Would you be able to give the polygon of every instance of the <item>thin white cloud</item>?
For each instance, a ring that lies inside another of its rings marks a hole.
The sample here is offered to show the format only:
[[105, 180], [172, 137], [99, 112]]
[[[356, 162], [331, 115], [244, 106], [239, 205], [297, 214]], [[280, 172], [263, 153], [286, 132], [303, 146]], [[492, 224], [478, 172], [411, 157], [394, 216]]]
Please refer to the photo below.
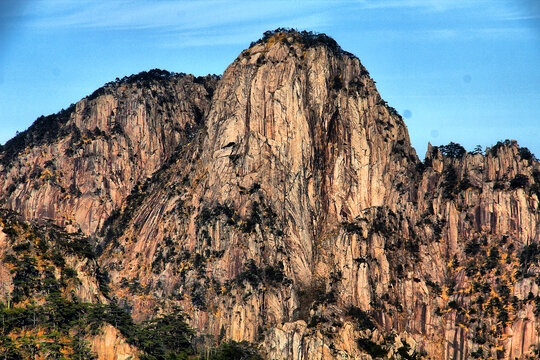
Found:
[[[335, 17], [337, 13], [354, 13], [360, 10], [368, 13], [379, 9], [397, 12], [404, 9], [411, 9], [429, 12], [449, 12], [460, 9], [470, 9], [466, 12], [502, 21], [523, 16], [523, 9], [509, 6], [507, 1], [499, 0], [344, 0], [325, 1], [273, 0], [246, 1], [220, 0], [185, 0], [181, 1], [165, 0], [146, 1], [138, 0], [94, 0], [90, 1], [56, 0], [39, 0], [26, 7], [25, 17], [28, 25], [40, 30], [68, 28], [112, 31], [135, 30], [148, 30], [147, 34], [154, 34], [160, 45], [164, 47], [181, 47], [219, 44], [223, 45], [244, 43], [253, 38], [253, 34], [280, 26], [291, 26], [307, 29], [324, 29], [340, 23], [340, 19]], [[502, 23], [494, 23], [488, 28], [467, 28], [458, 25], [454, 28], [432, 26], [428, 28], [409, 31], [390, 30], [383, 28], [372, 27], [363, 32], [386, 39], [425, 40], [433, 41], [455, 39], [496, 38], [505, 38], [529, 34], [526, 28], [517, 26], [511, 27]]]
[[455, 11], [465, 11], [467, 10], [475, 16], [505, 21], [513, 21], [536, 20], [540, 19], [540, 2], [536, 0], [438, 0], [355, 0], [361, 9], [374, 10], [378, 9], [383, 10], [417, 10], [429, 13], [440, 13], [444, 12], [449, 13]]
[[337, 4], [320, 0], [310, 1], [308, 6], [304, 3], [288, 0], [266, 1], [194, 0], [180, 1], [164, 0], [156, 1], [100, 0], [79, 2], [75, 3], [69, 0], [49, 1], [40, 0], [36, 2], [25, 15], [27, 25], [40, 31], [66, 29], [74, 29], [106, 31], [122, 31], [145, 30], [147, 36], [153, 36], [162, 47], [174, 48], [192, 46], [225, 45], [245, 43], [253, 39], [254, 34], [259, 35], [266, 30], [286, 26], [291, 26], [303, 29], [319, 29], [332, 24], [331, 9]]
[[489, 28], [466, 28], [454, 29], [448, 28], [405, 31], [391, 30], [374, 30], [366, 33], [366, 36], [383, 39], [386, 41], [434, 41], [457, 40], [461, 41], [474, 40], [497, 39], [517, 39], [515, 38], [523, 39], [529, 36], [534, 36], [534, 34], [529, 28], [518, 28], [502, 27], [500, 28], [493, 27]]
[[474, 0], [388, 0], [384, 1], [378, 0], [356, 0], [363, 7], [367, 9], [379, 9], [402, 8], [420, 8], [432, 11], [444, 11], [481, 6], [485, 4], [493, 4], [494, 1], [480, 0], [472, 1]]
[[178, 32], [172, 31], [165, 34], [160, 34], [160, 45], [164, 47], [174, 48], [215, 45], [227, 45], [248, 44], [262, 34], [266, 30], [280, 27], [293, 26], [299, 29], [320, 29], [330, 25], [329, 17], [322, 14], [315, 14], [311, 15], [298, 17], [292, 16], [286, 19], [272, 20], [272, 19], [254, 23], [248, 23], [240, 26], [236, 25], [228, 27], [226, 31], [221, 28], [209, 28], [187, 30]]
[[[148, 1], [128, 1], [124, 0], [84, 2], [75, 8], [72, 1], [63, 0], [58, 2], [42, 1], [34, 9], [38, 11], [37, 18], [32, 25], [40, 28], [61, 27], [124, 29], [138, 29], [167, 28], [174, 27], [179, 30], [212, 27], [235, 23], [250, 22], [290, 14], [305, 12], [306, 7], [300, 7], [297, 2], [288, 0], [268, 1], [235, 1], [217, 0], [195, 1], [173, 1], [169, 0], [146, 2]], [[322, 1], [314, 1], [309, 4], [314, 11], [318, 11], [330, 8], [332, 4]]]
[[408, 8], [439, 12], [467, 8], [475, 8], [492, 7], [500, 1], [494, 0], [354, 0], [335, 0], [331, 1], [313, 0], [309, 1], [289, 0], [260, 0], [256, 1], [212, 0], [185, 0], [181, 1], [165, 0], [152, 1], [132, 0], [104, 0], [84, 1], [62, 0], [39, 0], [31, 5], [27, 14], [33, 19], [33, 25], [40, 28], [59, 27], [106, 28], [115, 29], [139, 29], [162, 28], [177, 26], [181, 29], [192, 28], [201, 28], [241, 22], [253, 21], [292, 14], [307, 16], [337, 8], [370, 10], [383, 9], [397, 9]]
[[506, 20], [514, 21], [531, 20], [536, 20], [540, 19], [540, 15], [518, 15], [520, 14], [512, 16], [508, 16], [507, 15]]

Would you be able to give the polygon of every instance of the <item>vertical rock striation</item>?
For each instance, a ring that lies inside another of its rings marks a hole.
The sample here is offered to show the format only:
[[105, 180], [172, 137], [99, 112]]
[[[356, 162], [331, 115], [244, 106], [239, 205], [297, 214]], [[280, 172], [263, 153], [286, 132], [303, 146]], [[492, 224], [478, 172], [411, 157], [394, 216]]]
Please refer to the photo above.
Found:
[[[126, 300], [142, 318], [149, 303], [166, 307], [179, 302], [192, 316], [192, 325], [202, 333], [221, 334], [236, 340], [261, 341], [270, 358], [332, 358], [372, 351], [366, 344], [376, 344], [388, 356], [405, 351], [428, 354], [440, 358], [461, 358], [493, 356], [523, 356], [538, 342], [534, 309], [535, 290], [520, 297], [514, 290], [530, 283], [534, 268], [523, 269], [530, 275], [516, 276], [524, 247], [538, 241], [538, 195], [531, 186], [538, 182], [538, 161], [520, 158], [524, 150], [512, 143], [501, 144], [483, 156], [430, 148], [424, 164], [417, 159], [401, 117], [382, 100], [360, 60], [342, 51], [330, 38], [278, 31], [243, 52], [227, 69], [218, 85], [204, 128], [178, 163], [162, 171], [145, 189], [145, 201], [134, 212], [120, 242], [125, 251], [118, 251], [118, 243], [111, 242], [103, 258], [114, 284], [136, 277], [144, 284], [142, 292]], [[526, 185], [516, 185], [521, 176], [528, 178]]]
[[6, 143], [0, 153], [0, 203], [4, 207], [18, 211], [28, 219], [47, 218], [53, 219], [62, 225], [71, 225], [89, 234], [94, 233], [113, 210], [120, 207], [135, 185], [144, 181], [175, 153], [177, 147], [185, 143], [202, 124], [202, 118], [209, 105], [217, 77], [195, 78], [191, 75], [173, 74], [159, 70], [153, 70], [110, 83], [58, 114], [40, 118], [27, 130]]
[[499, 143], [484, 153], [468, 153], [458, 144], [429, 148], [424, 163], [418, 160], [401, 117], [382, 100], [370, 76], [357, 58], [343, 50], [328, 36], [282, 30], [267, 33], [234, 61], [220, 79], [162, 75], [143, 81], [123, 81], [110, 85], [58, 116], [61, 131], [54, 141], [38, 142], [32, 128], [22, 139], [35, 138], [24, 148], [6, 144], [2, 152], [2, 203], [29, 218], [49, 217], [64, 225], [69, 224], [97, 237], [100, 264], [109, 277], [109, 301], [130, 310], [136, 320], [148, 319], [181, 306], [190, 316], [190, 323], [203, 341], [214, 342], [227, 338], [258, 343], [268, 359], [418, 358], [424, 355], [439, 359], [500, 358], [508, 359], [534, 357], [538, 343], [540, 234], [539, 229], [540, 164], [529, 151], [510, 141]]

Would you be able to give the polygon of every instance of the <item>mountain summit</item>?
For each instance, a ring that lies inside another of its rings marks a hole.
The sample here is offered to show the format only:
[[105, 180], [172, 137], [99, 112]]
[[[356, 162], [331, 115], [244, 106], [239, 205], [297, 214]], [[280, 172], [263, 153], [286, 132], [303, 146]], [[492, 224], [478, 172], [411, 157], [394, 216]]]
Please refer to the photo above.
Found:
[[[20, 287], [24, 256], [33, 256], [57, 269], [54, 276], [63, 280], [62, 256], [77, 281], [58, 290], [59, 296], [94, 306], [110, 306], [103, 311], [107, 340], [85, 332], [84, 339], [101, 358], [117, 359], [108, 341], [125, 353], [166, 358], [155, 349], [204, 349], [222, 344], [218, 354], [233, 350], [259, 356], [241, 340], [256, 344], [260, 355], [269, 359], [395, 358], [414, 359], [524, 358], [537, 352], [540, 299], [538, 292], [540, 165], [532, 153], [511, 141], [501, 142], [484, 153], [468, 153], [458, 144], [429, 148], [424, 163], [417, 158], [401, 116], [382, 99], [363, 64], [326, 35], [277, 28], [242, 52], [220, 77], [149, 72], [138, 81], [115, 81], [66, 111], [46, 119], [58, 129], [53, 136], [40, 136], [42, 118], [20, 139], [15, 138], [1, 152], [0, 205], [20, 214], [5, 211], [0, 246], [5, 259], [0, 271], [5, 288], [0, 296], [15, 302], [7, 307], [23, 308], [24, 301], [47, 298], [42, 287]], [[182, 329], [184, 318], [194, 330], [196, 338], [174, 333], [185, 342], [149, 347], [144, 334], [162, 329]], [[46, 235], [60, 226], [65, 241], [59, 243], [53, 235], [28, 237], [22, 229], [37, 229]], [[89, 251], [71, 256], [70, 250], [83, 240]], [[2, 335], [17, 342], [20, 327], [14, 326]], [[117, 312], [126, 311], [119, 326]]]

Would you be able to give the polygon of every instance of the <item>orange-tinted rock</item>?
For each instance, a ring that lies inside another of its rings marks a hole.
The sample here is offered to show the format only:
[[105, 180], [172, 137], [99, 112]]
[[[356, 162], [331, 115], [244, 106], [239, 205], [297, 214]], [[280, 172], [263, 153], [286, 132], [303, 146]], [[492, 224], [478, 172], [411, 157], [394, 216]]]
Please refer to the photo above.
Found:
[[139, 359], [137, 350], [126, 342], [117, 329], [107, 323], [100, 330], [99, 334], [89, 340], [91, 344], [92, 351], [97, 355], [97, 359], [102, 360], [135, 360]]
[[[540, 164], [514, 143], [499, 144], [485, 154], [452, 153], [430, 146], [424, 164], [418, 160], [401, 117], [381, 99], [370, 76], [357, 58], [340, 50], [330, 39], [291, 32], [279, 32], [245, 50], [225, 71], [210, 102], [204, 86], [191, 82], [191, 89], [165, 103], [175, 109], [197, 105], [204, 117], [197, 123], [196, 111], [179, 112], [180, 124], [200, 124], [194, 136], [168, 128], [163, 118], [147, 117], [135, 101], [126, 106], [124, 129], [129, 136], [116, 136], [113, 141], [90, 140], [91, 153], [106, 157], [94, 171], [76, 172], [66, 164], [62, 179], [76, 176], [91, 184], [109, 181], [104, 193], [91, 195], [98, 185], [90, 185], [70, 200], [58, 201], [46, 191], [19, 184], [5, 202], [28, 217], [49, 215], [50, 207], [76, 209], [73, 223], [93, 235], [115, 208], [98, 240], [103, 252], [99, 261], [109, 274], [115, 300], [132, 308], [133, 316], [139, 320], [152, 316], [155, 306], [165, 311], [178, 304], [190, 315], [190, 324], [200, 333], [259, 343], [268, 358], [301, 359], [367, 358], [365, 344], [377, 343], [387, 355], [425, 353], [436, 359], [519, 358], [529, 354], [538, 343], [538, 257], [524, 261], [523, 254], [540, 241], [538, 185]], [[93, 100], [91, 122], [106, 127], [108, 122], [100, 115], [118, 107], [119, 95], [112, 94], [79, 103], [80, 112]], [[45, 163], [34, 148], [31, 156], [23, 154], [17, 158], [21, 165], [10, 169], [7, 180], [30, 171], [27, 162]], [[130, 161], [122, 150], [135, 139], [138, 157]], [[59, 144], [39, 148], [50, 157], [62, 152]], [[172, 81], [176, 84], [192, 81], [187, 77]], [[166, 142], [183, 145], [177, 152]], [[143, 95], [145, 87], [130, 90]], [[133, 96], [146, 102], [146, 95]]]

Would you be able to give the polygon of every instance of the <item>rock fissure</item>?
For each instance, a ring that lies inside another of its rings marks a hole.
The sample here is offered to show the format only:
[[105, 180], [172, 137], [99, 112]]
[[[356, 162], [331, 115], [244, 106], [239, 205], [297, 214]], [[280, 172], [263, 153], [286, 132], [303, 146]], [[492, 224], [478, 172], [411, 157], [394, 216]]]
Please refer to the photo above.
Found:
[[[457, 144], [430, 146], [422, 163], [411, 146], [403, 118], [382, 100], [371, 77], [357, 58], [345, 52], [328, 36], [280, 29], [250, 46], [227, 68], [222, 77], [175, 74], [154, 70], [110, 83], [67, 110], [42, 118], [0, 150], [0, 206], [19, 212], [22, 219], [38, 222], [48, 218], [68, 234], [88, 234], [97, 248], [96, 263], [84, 263], [78, 258], [69, 259], [69, 271], [56, 254], [43, 260], [82, 280], [71, 297], [124, 307], [136, 321], [155, 319], [178, 308], [185, 310], [198, 342], [233, 340], [255, 342], [268, 359], [402, 358], [407, 359], [534, 358], [539, 352], [540, 274], [540, 164], [528, 150], [511, 141], [500, 142], [484, 153], [466, 151]], [[39, 241], [27, 248], [22, 222], [10, 223], [1, 216], [0, 253], [4, 259], [0, 267], [0, 300], [12, 299], [13, 292], [37, 297], [41, 290], [30, 283], [23, 286], [10, 266], [23, 264], [24, 254], [38, 253]], [[87, 337], [97, 353], [110, 345], [131, 354], [144, 342], [129, 337], [118, 321], [104, 327], [107, 339]], [[83, 275], [83, 267], [98, 268], [93, 276]], [[17, 340], [14, 332], [1, 334]]]

